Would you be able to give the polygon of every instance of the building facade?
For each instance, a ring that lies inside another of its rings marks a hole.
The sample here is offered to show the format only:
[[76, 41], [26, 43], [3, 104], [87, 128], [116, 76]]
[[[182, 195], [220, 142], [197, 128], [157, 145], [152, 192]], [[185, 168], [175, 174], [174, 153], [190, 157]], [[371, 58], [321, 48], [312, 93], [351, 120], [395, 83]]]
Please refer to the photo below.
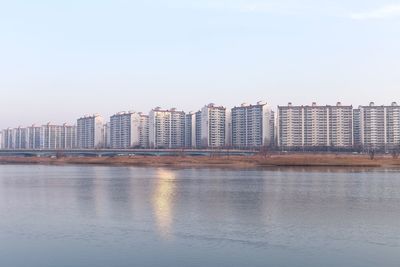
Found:
[[356, 149], [360, 149], [362, 145], [361, 140], [361, 116], [360, 109], [353, 109], [353, 134], [354, 146]]
[[396, 102], [394, 102], [389, 106], [377, 106], [372, 102], [367, 106], [359, 106], [359, 121], [361, 146], [364, 150], [384, 150], [396, 148], [400, 146], [400, 108]]
[[31, 149], [40, 149], [41, 147], [41, 142], [42, 144], [41, 137], [42, 127], [33, 125], [27, 128], [28, 132], [28, 148]]
[[12, 137], [13, 141], [13, 149], [24, 149], [28, 148], [27, 135], [27, 129], [25, 128], [20, 127], [13, 129]]
[[259, 102], [255, 105], [251, 105], [243, 104], [239, 107], [234, 107], [231, 112], [232, 130], [232, 145], [236, 148], [246, 148], [266, 146], [272, 146], [274, 139], [274, 115], [270, 107], [265, 103]]
[[285, 148], [303, 148], [307, 147], [312, 148], [326, 148], [330, 147], [347, 149], [352, 148], [354, 143], [353, 136], [353, 106], [343, 106], [340, 102], [335, 106], [319, 106], [314, 103], [310, 106], [294, 106], [290, 103], [286, 106], [278, 106], [277, 132], [278, 146]]
[[150, 112], [149, 117], [149, 148], [183, 148], [185, 145], [185, 119], [186, 117], [184, 111], [177, 111], [176, 109], [164, 110], [160, 108], [155, 108]]
[[196, 148], [218, 148], [228, 146], [230, 142], [227, 140], [230, 135], [227, 131], [227, 124], [231, 123], [227, 121], [227, 117], [226, 108], [222, 106], [217, 106], [214, 104], [210, 104], [203, 107], [200, 111], [196, 113]]
[[77, 120], [77, 148], [83, 149], [87, 149], [102, 148], [104, 145], [104, 119], [99, 115], [95, 115], [91, 116], [85, 116]]
[[187, 114], [186, 113], [185, 126], [185, 147], [188, 148], [192, 148], [196, 147], [196, 113], [192, 112], [191, 112]]
[[75, 149], [77, 147], [76, 143], [77, 137], [77, 128], [75, 125], [73, 126], [65, 124], [64, 123], [61, 127], [61, 149], [67, 150], [71, 149]]
[[64, 127], [57, 125], [53, 125], [49, 123], [47, 124], [42, 126], [41, 133], [41, 149], [52, 150], [63, 149], [61, 145], [61, 136], [62, 128]]
[[140, 146], [140, 123], [141, 119], [139, 114], [135, 112], [121, 112], [114, 115], [110, 117], [110, 147], [112, 148], [119, 149], [134, 148]]
[[140, 147], [145, 149], [148, 148], [149, 148], [149, 116], [142, 113], [139, 113], [140, 117], [139, 134], [139, 141]]

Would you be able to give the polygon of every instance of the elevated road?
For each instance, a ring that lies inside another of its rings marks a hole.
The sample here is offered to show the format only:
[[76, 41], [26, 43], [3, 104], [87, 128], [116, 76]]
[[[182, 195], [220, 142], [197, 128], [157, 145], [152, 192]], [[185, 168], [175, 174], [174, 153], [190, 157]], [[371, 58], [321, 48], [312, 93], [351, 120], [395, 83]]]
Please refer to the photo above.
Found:
[[58, 156], [77, 157], [104, 157], [127, 156], [202, 156], [210, 156], [214, 155], [223, 156], [249, 156], [257, 154], [257, 151], [249, 150], [231, 150], [221, 149], [217, 150], [207, 149], [203, 150], [183, 149], [84, 149], [62, 150], [34, 150], [20, 149], [18, 150], [0, 150], [0, 156], [9, 156], [32, 157], [54, 157]]

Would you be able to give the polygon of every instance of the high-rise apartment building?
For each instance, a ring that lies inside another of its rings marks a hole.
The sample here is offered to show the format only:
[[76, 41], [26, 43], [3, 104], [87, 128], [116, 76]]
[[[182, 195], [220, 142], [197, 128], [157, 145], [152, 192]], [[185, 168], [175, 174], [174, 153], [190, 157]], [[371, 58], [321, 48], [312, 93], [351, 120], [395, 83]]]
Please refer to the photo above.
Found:
[[185, 144], [185, 113], [182, 111], [177, 111], [176, 109], [164, 110], [160, 108], [155, 108], [150, 112], [149, 117], [149, 144], [150, 148], [183, 148]]
[[87, 149], [102, 148], [104, 145], [104, 119], [99, 115], [95, 115], [91, 116], [85, 116], [77, 120], [77, 147], [83, 149]]
[[139, 113], [133, 112], [121, 112], [114, 115], [110, 117], [110, 144], [111, 148], [121, 149], [139, 147], [140, 145], [140, 133], [141, 117]]
[[12, 130], [14, 132], [12, 133], [13, 139], [13, 149], [25, 149], [28, 147], [27, 138], [27, 129], [25, 128], [19, 127]]
[[274, 115], [270, 107], [265, 103], [259, 102], [255, 105], [251, 105], [243, 104], [239, 107], [234, 107], [232, 110], [232, 145], [237, 148], [245, 148], [266, 146], [270, 146], [273, 144], [274, 136]]
[[185, 147], [188, 148], [192, 148], [196, 147], [196, 113], [192, 112], [191, 112], [187, 114], [186, 113], [185, 126]]
[[46, 149], [51, 150], [62, 149], [61, 142], [61, 138], [62, 126], [58, 125], [53, 125], [50, 123], [47, 124], [42, 126], [41, 133], [41, 149]]
[[394, 102], [389, 106], [376, 106], [372, 101], [369, 106], [360, 106], [359, 119], [361, 146], [365, 149], [388, 149], [400, 146], [400, 108], [396, 102]]
[[108, 122], [104, 124], [103, 129], [103, 140], [104, 148], [111, 148], [111, 131], [110, 122]]
[[42, 127], [33, 125], [27, 128], [28, 132], [28, 148], [31, 149], [40, 149], [41, 147], [41, 137]]
[[343, 106], [340, 102], [335, 106], [319, 106], [314, 103], [310, 106], [294, 106], [290, 103], [286, 106], [278, 106], [277, 132], [278, 138], [278, 145], [281, 147], [293, 148], [308, 147], [326, 147], [349, 148], [353, 147], [353, 110], [352, 106]]
[[392, 148], [399, 148], [400, 146], [400, 106], [395, 102], [394, 102], [389, 106], [385, 106], [386, 114], [385, 124], [386, 130], [386, 136], [387, 148], [391, 149]]
[[361, 139], [361, 116], [360, 109], [353, 109], [353, 134], [354, 146], [355, 148], [359, 148], [362, 146]]
[[220, 147], [229, 146], [230, 142], [230, 136], [229, 131], [227, 134], [227, 126], [231, 125], [227, 117], [226, 108], [221, 106], [217, 106], [214, 104], [210, 104], [203, 107], [200, 111], [196, 113], [196, 146], [199, 148], [216, 148]]
[[14, 133], [13, 129], [9, 128], [2, 130], [2, 138], [3, 148], [6, 149], [14, 149], [14, 139], [15, 141]]
[[140, 117], [139, 132], [139, 143], [141, 148], [149, 148], [149, 116], [142, 113], [139, 113]]
[[76, 148], [76, 140], [77, 128], [78, 127], [65, 124], [64, 123], [61, 127], [61, 141], [60, 143], [61, 149], [67, 150]]
[[354, 146], [354, 142], [353, 111], [353, 106], [345, 106], [338, 102], [336, 106], [327, 106], [328, 110], [328, 118], [329, 122], [328, 133], [329, 131], [328, 138], [329, 146], [333, 147], [344, 148], [350, 148]]

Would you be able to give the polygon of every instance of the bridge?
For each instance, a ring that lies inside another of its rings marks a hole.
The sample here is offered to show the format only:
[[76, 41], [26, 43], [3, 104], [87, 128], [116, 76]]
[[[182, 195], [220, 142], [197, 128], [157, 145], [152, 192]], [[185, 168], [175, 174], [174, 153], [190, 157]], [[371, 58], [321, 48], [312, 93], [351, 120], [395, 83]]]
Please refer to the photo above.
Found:
[[40, 150], [24, 149], [18, 149], [14, 150], [0, 150], [0, 156], [19, 157], [56, 157], [60, 156], [71, 157], [105, 157], [128, 156], [251, 156], [257, 154], [259, 151], [251, 150], [239, 150], [217, 149], [145, 149], [82, 149], [60, 150], [46, 150], [38, 149]]

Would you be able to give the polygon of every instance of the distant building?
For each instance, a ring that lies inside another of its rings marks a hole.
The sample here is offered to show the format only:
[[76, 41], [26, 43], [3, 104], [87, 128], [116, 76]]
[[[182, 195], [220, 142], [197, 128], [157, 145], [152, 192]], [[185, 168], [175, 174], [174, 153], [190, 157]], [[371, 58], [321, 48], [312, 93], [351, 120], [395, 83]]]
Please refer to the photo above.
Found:
[[360, 106], [360, 128], [361, 144], [364, 149], [389, 149], [400, 146], [400, 108], [395, 101], [389, 106], [376, 106], [372, 101], [369, 106]]
[[201, 139], [202, 141], [202, 133], [201, 129], [202, 121], [201, 116], [202, 118], [202, 111], [200, 110], [201, 111], [197, 111], [194, 116], [195, 118], [195, 127], [194, 125], [195, 133], [194, 131], [195, 140], [194, 144], [196, 148], [201, 148], [202, 146]]
[[139, 130], [139, 143], [141, 148], [149, 148], [149, 116], [141, 113], [139, 113], [140, 117]]
[[385, 106], [386, 112], [386, 118], [385, 122], [386, 134], [387, 138], [386, 140], [388, 149], [396, 148], [396, 149], [400, 148], [400, 106], [395, 102], [394, 102], [389, 106]]
[[60, 148], [65, 150], [72, 149], [76, 148], [77, 132], [77, 128], [78, 127], [65, 124], [64, 123], [61, 127], [61, 143], [60, 146], [62, 147]]
[[42, 127], [33, 125], [27, 128], [28, 132], [28, 148], [31, 149], [40, 149], [41, 147], [41, 137]]
[[133, 112], [121, 112], [114, 115], [110, 117], [110, 132], [111, 136], [110, 138], [111, 144], [111, 148], [122, 149], [138, 147], [140, 146], [140, 131], [141, 117], [139, 113]]
[[91, 116], [85, 116], [77, 120], [77, 147], [83, 149], [87, 149], [102, 148], [104, 145], [104, 118], [99, 115], [95, 115]]
[[226, 108], [225, 119], [225, 147], [231, 147], [232, 145], [232, 137], [233, 133], [232, 122], [232, 111], [227, 109]]
[[288, 106], [278, 106], [277, 132], [278, 138], [278, 146], [285, 148], [295, 148], [314, 147], [326, 148], [330, 147], [343, 148], [353, 148], [353, 110], [352, 106], [343, 106], [340, 102], [335, 106], [319, 106], [314, 103], [310, 106], [293, 106], [290, 102]]
[[210, 104], [203, 107], [200, 111], [196, 113], [196, 147], [201, 148], [216, 148], [228, 146], [230, 142], [227, 140], [230, 135], [227, 131], [227, 122], [229, 127], [229, 122], [227, 118], [226, 108], [222, 106], [217, 106], [214, 104]]
[[277, 136], [278, 146], [291, 148], [294, 147], [302, 147], [305, 145], [304, 130], [304, 106], [294, 106], [290, 103], [286, 106], [278, 106], [277, 131]]
[[328, 117], [329, 123], [328, 132], [328, 143], [330, 147], [345, 148], [350, 148], [354, 146], [353, 127], [353, 108], [351, 105], [345, 106], [338, 102], [336, 106], [328, 106]]
[[362, 144], [361, 139], [361, 113], [360, 109], [354, 109], [353, 112], [353, 136], [354, 144], [355, 148], [361, 148]]
[[185, 145], [185, 113], [182, 111], [177, 111], [176, 109], [164, 110], [160, 108], [155, 108], [150, 112], [149, 117], [149, 144], [150, 148], [183, 148]]
[[13, 129], [9, 128], [2, 130], [2, 138], [3, 148], [6, 149], [14, 149], [14, 142], [15, 138]]
[[41, 131], [41, 149], [53, 150], [62, 149], [61, 142], [61, 138], [62, 126], [57, 125], [53, 125], [49, 123], [47, 124], [42, 126]]
[[108, 122], [104, 124], [103, 129], [103, 138], [104, 148], [111, 148], [111, 131], [110, 122]]
[[185, 147], [188, 148], [192, 148], [196, 147], [196, 113], [191, 112], [187, 114], [186, 113], [185, 126]]
[[149, 133], [148, 116], [141, 113], [133, 112], [121, 112], [114, 115], [110, 118], [110, 147], [113, 148], [125, 149], [126, 148], [145, 148], [149, 147]]
[[19, 127], [12, 130], [13, 142], [13, 149], [25, 149], [28, 147], [27, 140], [27, 129], [25, 128]]
[[274, 115], [270, 107], [265, 103], [259, 102], [255, 105], [251, 105], [243, 104], [239, 107], [234, 107], [232, 110], [232, 145], [237, 148], [245, 148], [266, 146], [270, 146], [273, 144], [274, 136]]

